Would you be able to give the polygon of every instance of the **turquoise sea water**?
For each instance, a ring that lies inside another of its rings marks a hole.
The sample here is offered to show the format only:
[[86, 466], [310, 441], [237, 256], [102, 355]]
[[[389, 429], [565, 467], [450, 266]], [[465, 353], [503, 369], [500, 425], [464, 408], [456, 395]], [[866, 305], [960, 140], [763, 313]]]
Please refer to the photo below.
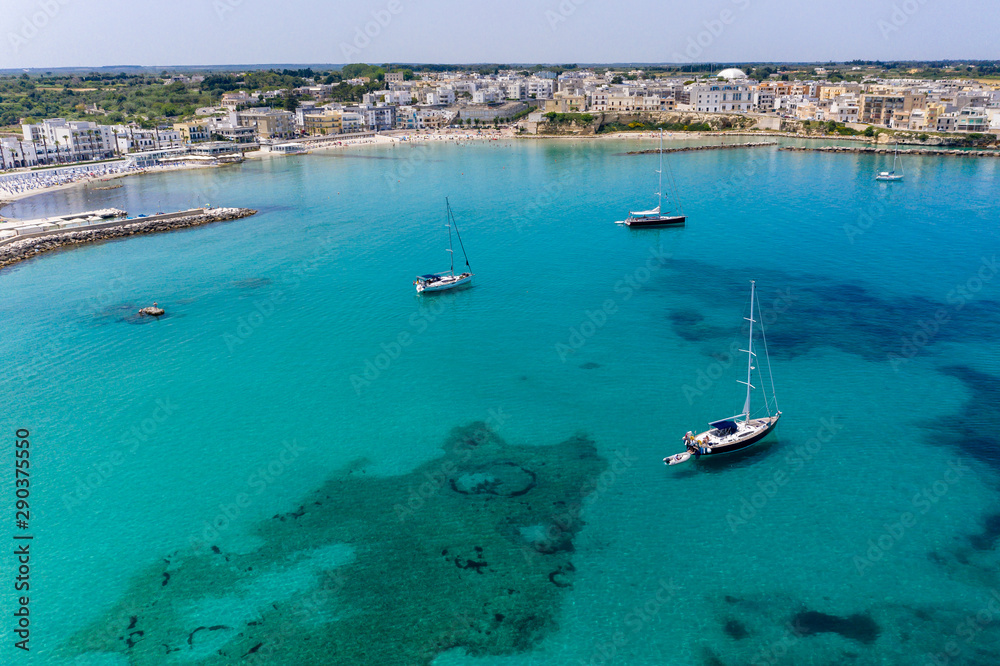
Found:
[[[376, 478], [401, 478], [435, 458], [452, 428], [484, 420], [510, 445], [545, 447], [583, 432], [616, 470], [595, 483], [572, 547], [573, 578], [551, 610], [553, 628], [508, 654], [470, 655], [460, 646], [439, 654], [438, 664], [877, 664], [986, 664], [1000, 661], [1000, 580], [998, 569], [1000, 438], [1000, 299], [997, 159], [907, 158], [905, 183], [876, 184], [877, 158], [757, 149], [678, 153], [667, 159], [689, 222], [684, 228], [636, 231], [612, 224], [629, 210], [655, 205], [655, 157], [620, 155], [650, 142], [543, 141], [395, 147], [250, 161], [240, 166], [131, 178], [112, 191], [67, 190], [20, 202], [3, 213], [24, 218], [111, 205], [146, 214], [209, 203], [257, 208], [247, 220], [60, 251], [0, 272], [1, 427], [9, 443], [18, 427], [32, 431], [32, 663], [72, 663], [71, 638], [111, 610], [162, 559], [206, 538], [228, 552], [252, 552], [259, 524], [302, 505], [303, 498], [351, 465]], [[782, 420], [776, 436], [744, 455], [668, 468], [660, 459], [681, 450], [682, 433], [739, 411], [738, 367], [724, 353], [743, 339], [740, 325], [750, 278], [758, 281]], [[233, 607], [289, 598], [308, 589], [315, 570], [340, 567], [362, 548], [357, 544], [305, 555], [252, 581], [208, 572], [190, 601], [193, 627], [235, 623], [253, 616]], [[428, 299], [414, 296], [413, 275], [447, 269], [444, 197], [449, 195], [477, 281], [473, 289]], [[0, 510], [13, 526], [13, 447], [0, 451], [7, 473]], [[156, 300], [169, 314], [157, 322], [137, 321], [131, 314]], [[164, 663], [208, 659], [219, 646], [163, 656]], [[129, 663], [121, 653], [91, 654], [77, 663]], [[0, 648], [5, 663], [16, 654], [9, 634]], [[3, 586], [10, 591], [12, 557], [5, 556]], [[4, 593], [3, 617], [12, 618], [14, 598]], [[459, 587], [417, 594], [461, 596]]]

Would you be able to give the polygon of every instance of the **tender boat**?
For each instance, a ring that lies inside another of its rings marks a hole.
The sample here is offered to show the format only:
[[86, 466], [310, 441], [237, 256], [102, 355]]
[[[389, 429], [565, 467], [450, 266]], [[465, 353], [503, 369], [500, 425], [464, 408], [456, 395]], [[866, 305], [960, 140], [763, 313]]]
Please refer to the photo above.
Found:
[[669, 211], [665, 215], [661, 213], [662, 208], [663, 190], [662, 176], [663, 172], [663, 134], [661, 129], [660, 134], [659, 161], [659, 169], [655, 172], [659, 173], [658, 204], [654, 209], [645, 211], [630, 211], [628, 218], [617, 223], [632, 227], [658, 227], [682, 225], [686, 220], [686, 215], [671, 215]]
[[[777, 408], [773, 382], [766, 345], [766, 338], [762, 327], [761, 332], [771, 389], [771, 401], [764, 395], [764, 403], [760, 411], [765, 411], [767, 416], [761, 415], [754, 418], [751, 413], [751, 402], [752, 392], [756, 387], [752, 384], [756, 355], [753, 342], [755, 304], [759, 310], [755, 287], [755, 282], [751, 280], [750, 315], [749, 319], [750, 325], [748, 349], [742, 351], [748, 354], [747, 380], [738, 382], [747, 386], [743, 410], [740, 414], [709, 423], [710, 429], [696, 435], [689, 430], [682, 439], [686, 450], [663, 459], [666, 464], [673, 465], [688, 461], [692, 457], [708, 456], [735, 452], [745, 449], [767, 437], [775, 428], [782, 414]], [[763, 375], [758, 371], [760, 382], [763, 386]]]
[[[471, 286], [473, 275], [471, 269], [450, 204], [446, 196], [446, 217], [449, 234], [449, 251], [451, 258], [451, 266], [449, 270], [438, 273], [419, 275], [414, 282], [418, 294], [429, 292], [438, 292], [456, 288], [465, 285]], [[454, 256], [452, 238], [452, 226], [454, 226], [455, 234], [458, 238], [465, 260], [465, 265], [469, 270], [456, 275], [454, 268]]]

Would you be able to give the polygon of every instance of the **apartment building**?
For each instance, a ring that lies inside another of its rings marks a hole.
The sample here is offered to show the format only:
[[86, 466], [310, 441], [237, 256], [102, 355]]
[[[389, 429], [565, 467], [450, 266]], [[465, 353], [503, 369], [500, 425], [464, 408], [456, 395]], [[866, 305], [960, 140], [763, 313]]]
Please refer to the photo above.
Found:
[[252, 127], [261, 139], [291, 138], [295, 136], [296, 129], [294, 120], [295, 116], [292, 112], [267, 108], [258, 108], [239, 112], [237, 115], [238, 125], [242, 127]]
[[320, 111], [303, 114], [303, 132], [308, 135], [314, 136], [335, 135], [343, 132], [343, 111], [324, 110]]
[[231, 92], [223, 93], [221, 100], [221, 106], [234, 111], [247, 106], [250, 102], [251, 98], [249, 94], [244, 91], [238, 91], [236, 92]]
[[37, 124], [22, 123], [23, 141], [30, 141], [42, 144], [42, 152], [45, 156], [44, 162], [49, 164], [51, 160], [60, 161], [83, 161], [104, 159], [113, 157], [117, 149], [117, 144], [111, 127], [88, 121], [69, 121], [59, 118], [45, 120]]
[[893, 92], [880, 92], [861, 94], [859, 121], [863, 123], [886, 126], [891, 126], [894, 115], [898, 112], [906, 114], [916, 108], [923, 108], [925, 98], [924, 94], [916, 94]]
[[207, 141], [211, 138], [207, 121], [203, 120], [196, 120], [173, 124], [173, 129], [179, 132], [183, 142], [189, 144]]
[[753, 106], [753, 86], [745, 83], [723, 83], [696, 84], [689, 87], [690, 103], [696, 112], [749, 112]]

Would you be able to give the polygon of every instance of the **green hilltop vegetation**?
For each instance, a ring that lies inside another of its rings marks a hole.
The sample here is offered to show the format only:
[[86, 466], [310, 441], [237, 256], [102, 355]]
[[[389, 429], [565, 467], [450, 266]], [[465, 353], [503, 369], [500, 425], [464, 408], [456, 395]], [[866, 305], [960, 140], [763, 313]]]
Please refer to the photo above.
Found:
[[[18, 132], [21, 118], [34, 122], [55, 117], [112, 124], [134, 121], [145, 127], [180, 121], [194, 116], [198, 108], [217, 106], [223, 93], [238, 90], [287, 90], [306, 85], [308, 79], [334, 86], [332, 98], [340, 102], [360, 102], [364, 93], [384, 87], [385, 68], [366, 64], [351, 64], [337, 70], [315, 71], [311, 69], [293, 70], [262, 70], [243, 72], [206, 72], [204, 81], [193, 83], [175, 82], [163, 85], [171, 73], [164, 71], [159, 74], [96, 72], [81, 75], [52, 73], [0, 77], [0, 128]], [[260, 106], [278, 106], [292, 111], [304, 97], [287, 96], [283, 99], [255, 102]], [[345, 80], [369, 76], [370, 83], [351, 85]], [[405, 69], [405, 78], [414, 78], [413, 70]], [[98, 111], [88, 113], [88, 107]]]

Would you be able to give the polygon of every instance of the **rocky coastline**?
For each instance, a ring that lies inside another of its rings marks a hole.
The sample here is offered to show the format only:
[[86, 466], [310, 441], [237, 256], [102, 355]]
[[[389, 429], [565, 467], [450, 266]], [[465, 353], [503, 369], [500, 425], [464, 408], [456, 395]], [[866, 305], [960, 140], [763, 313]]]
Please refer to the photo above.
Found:
[[[889, 146], [876, 147], [872, 146], [863, 147], [831, 146], [783, 146], [778, 149], [786, 151], [805, 152], [848, 153], [892, 154], [895, 150]], [[994, 150], [929, 149], [921, 149], [909, 148], [897, 151], [899, 155], [942, 156], [973, 157], [1000, 157], [1000, 151]]]

